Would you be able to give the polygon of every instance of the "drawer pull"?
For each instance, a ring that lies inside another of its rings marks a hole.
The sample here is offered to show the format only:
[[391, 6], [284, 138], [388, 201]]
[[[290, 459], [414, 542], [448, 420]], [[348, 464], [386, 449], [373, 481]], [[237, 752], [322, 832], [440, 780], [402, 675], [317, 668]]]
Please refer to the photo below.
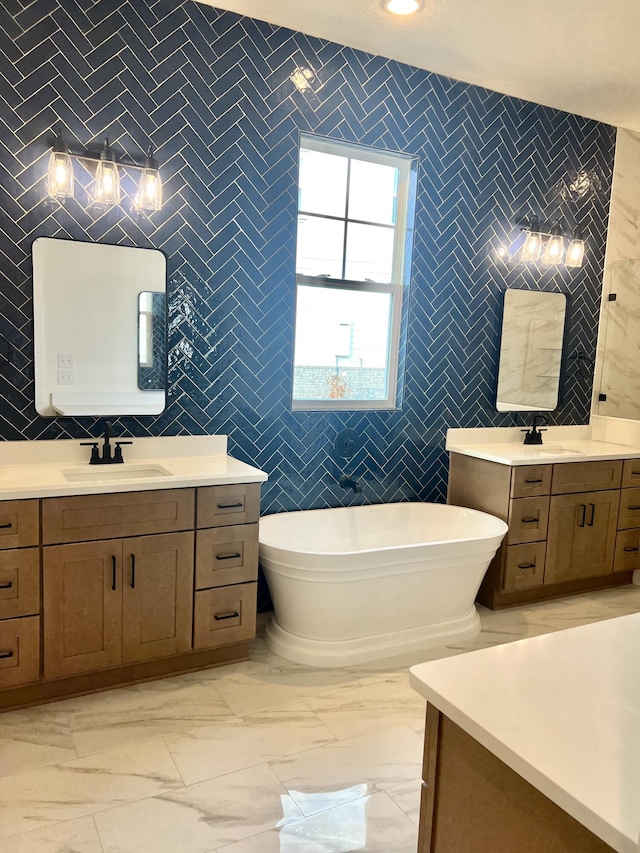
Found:
[[538, 522], [540, 518], [536, 517], [532, 517], [530, 518], [521, 518], [521, 523], [531, 523]]
[[640, 476], [640, 471], [638, 471], [632, 470], [631, 473], [634, 476]]
[[237, 502], [239, 503], [227, 504], [217, 504], [217, 508], [220, 509], [243, 508], [243, 502]]
[[216, 555], [216, 560], [222, 561], [223, 560], [242, 558], [240, 557], [243, 556], [239, 553], [232, 553], [234, 554], [220, 555]]
[[640, 510], [640, 505], [630, 505], [628, 508], [629, 511], [636, 511]]
[[4, 583], [0, 584], [0, 589], [11, 589], [13, 586], [13, 582], [6, 582], [8, 583]]
[[221, 621], [225, 620], [239, 617], [240, 614], [236, 611], [233, 612], [228, 614], [220, 615], [215, 615], [214, 617], [216, 621]]
[[536, 563], [522, 563], [524, 564], [519, 564], [518, 567], [520, 569], [526, 569], [535, 568]]
[[13, 523], [8, 523], [6, 524], [0, 524], [0, 529], [8, 529], [12, 527], [13, 527]]
[[581, 504], [580, 506], [582, 510], [581, 521], [577, 523], [579, 527], [584, 527], [585, 525], [586, 511], [586, 506], [585, 504]]
[[8, 659], [13, 657], [15, 652], [11, 651], [7, 651], [9, 652], [4, 652], [0, 653], [0, 659]]
[[537, 478], [539, 479], [525, 479], [524, 483], [531, 484], [542, 483], [544, 479], [540, 478]]
[[624, 550], [624, 552], [628, 553], [632, 552], [636, 552], [640, 550], [640, 548], [638, 547], [625, 547]]

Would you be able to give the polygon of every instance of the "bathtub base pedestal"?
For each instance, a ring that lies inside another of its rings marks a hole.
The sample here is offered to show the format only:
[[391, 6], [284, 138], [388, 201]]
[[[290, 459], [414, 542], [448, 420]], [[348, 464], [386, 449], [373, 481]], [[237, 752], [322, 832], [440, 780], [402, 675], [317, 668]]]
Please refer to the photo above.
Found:
[[264, 639], [269, 648], [281, 657], [302, 664], [324, 667], [347, 666], [428, 648], [471, 639], [478, 635], [480, 628], [480, 620], [475, 606], [467, 615], [459, 619], [353, 639], [315, 639], [296, 635], [284, 629], [278, 622], [275, 613], [271, 616], [265, 631]]

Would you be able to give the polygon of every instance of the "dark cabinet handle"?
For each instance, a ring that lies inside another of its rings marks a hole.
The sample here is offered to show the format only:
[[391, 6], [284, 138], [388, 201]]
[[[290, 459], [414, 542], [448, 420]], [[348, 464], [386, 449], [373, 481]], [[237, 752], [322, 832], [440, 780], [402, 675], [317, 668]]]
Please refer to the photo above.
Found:
[[628, 553], [632, 552], [636, 552], [640, 550], [640, 548], [638, 547], [625, 547], [624, 550], [624, 552]]
[[135, 571], [136, 567], [135, 562], [135, 555], [131, 553], [131, 580], [130, 585], [131, 589], [135, 589]]
[[595, 510], [595, 505], [591, 503], [589, 505], [591, 510], [590, 519], [588, 523], [587, 522], [587, 526], [593, 526], [594, 524]]
[[239, 617], [240, 614], [235, 611], [232, 613], [221, 615], [215, 615], [214, 617], [216, 621], [221, 621], [225, 620]]
[[630, 505], [628, 508], [629, 511], [635, 511], [640, 510], [640, 506], [638, 505]]
[[582, 510], [582, 514], [580, 522], [578, 524], [579, 527], [584, 527], [585, 525], [586, 513], [586, 505], [582, 504], [580, 506]]
[[522, 563], [524, 564], [519, 564], [518, 567], [520, 569], [526, 569], [535, 568], [535, 563]]
[[239, 503], [227, 504], [217, 504], [217, 508], [220, 509], [241, 508], [243, 507], [243, 502], [237, 502]]
[[0, 653], [0, 659], [6, 659], [11, 658], [15, 655], [13, 651], [9, 651], [7, 652]]
[[112, 591], [116, 591], [116, 583], [117, 577], [116, 575], [117, 561], [115, 556], [112, 556], [112, 583], [111, 587]]
[[10, 582], [6, 583], [0, 584], [0, 589], [11, 589], [13, 586], [13, 582]]
[[538, 522], [540, 518], [536, 517], [531, 517], [533, 518], [521, 518], [521, 523], [531, 523]]
[[631, 473], [634, 476], [640, 476], [640, 471], [636, 471], [632, 470]]
[[524, 483], [531, 484], [542, 483], [544, 479], [541, 478], [537, 479], [525, 479]]
[[0, 529], [8, 529], [12, 527], [13, 525], [13, 523], [9, 523], [7, 524], [0, 524]]
[[221, 555], [216, 555], [216, 560], [222, 561], [232, 559], [241, 558], [242, 555], [239, 553], [233, 553], [235, 554]]

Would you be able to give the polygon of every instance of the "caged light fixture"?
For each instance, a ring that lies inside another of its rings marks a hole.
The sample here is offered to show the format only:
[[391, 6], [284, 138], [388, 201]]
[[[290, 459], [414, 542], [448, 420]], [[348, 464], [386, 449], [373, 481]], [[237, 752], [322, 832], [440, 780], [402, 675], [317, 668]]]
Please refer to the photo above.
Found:
[[68, 145], [62, 139], [61, 131], [57, 129], [51, 151], [48, 168], [47, 191], [50, 198], [62, 202], [66, 199], [74, 197], [74, 177], [73, 160], [79, 161], [90, 172], [95, 175], [91, 193], [93, 202], [103, 207], [108, 207], [120, 204], [122, 195], [119, 169], [140, 171], [137, 189], [133, 201], [133, 207], [135, 211], [156, 212], [162, 208], [162, 184], [157, 161], [153, 156], [153, 148], [149, 147], [142, 166], [133, 162], [117, 160], [107, 138], [102, 149], [96, 154], [86, 151], [82, 154], [70, 152]]

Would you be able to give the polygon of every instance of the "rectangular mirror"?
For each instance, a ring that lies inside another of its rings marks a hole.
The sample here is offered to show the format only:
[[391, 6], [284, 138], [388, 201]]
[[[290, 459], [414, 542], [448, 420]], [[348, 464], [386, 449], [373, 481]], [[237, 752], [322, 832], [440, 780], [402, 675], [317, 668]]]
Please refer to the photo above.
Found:
[[35, 399], [37, 413], [46, 416], [86, 416], [159, 415], [166, 406], [167, 349], [166, 344], [166, 257], [157, 250], [39, 237], [32, 246], [34, 294]]
[[536, 291], [509, 289], [504, 294], [503, 322], [499, 364], [496, 409], [501, 412], [530, 411], [552, 411], [558, 406], [558, 398], [566, 308], [565, 294]]

